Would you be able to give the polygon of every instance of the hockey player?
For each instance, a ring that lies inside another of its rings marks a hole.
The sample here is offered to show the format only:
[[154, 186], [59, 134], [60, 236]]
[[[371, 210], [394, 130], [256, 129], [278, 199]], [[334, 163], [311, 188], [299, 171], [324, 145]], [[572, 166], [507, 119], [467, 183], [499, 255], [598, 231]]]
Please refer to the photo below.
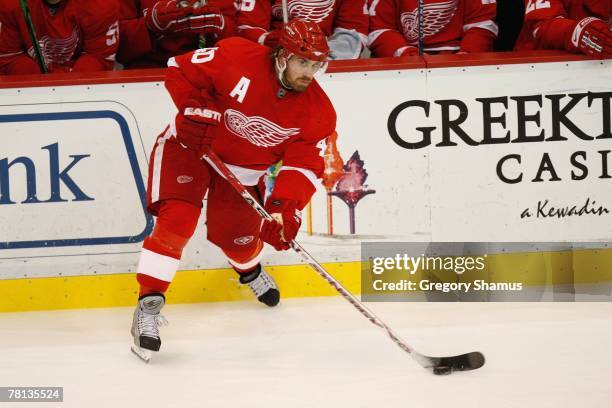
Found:
[[[334, 131], [336, 118], [331, 102], [314, 78], [314, 74], [324, 67], [329, 51], [325, 36], [315, 23], [293, 20], [284, 29], [275, 50], [238, 37], [221, 40], [217, 47], [201, 49], [169, 59], [165, 85], [178, 109], [175, 120], [158, 138], [150, 159], [147, 200], [149, 212], [158, 217], [152, 233], [145, 239], [137, 271], [140, 294], [133, 321], [134, 351], [146, 360], [148, 351], [158, 351], [161, 343], [157, 325], [161, 320], [160, 311], [165, 301], [164, 293], [173, 279], [184, 248], [196, 228], [204, 196], [208, 190], [206, 217], [208, 240], [220, 248], [239, 277], [239, 282], [248, 285], [260, 302], [270, 306], [278, 305], [280, 294], [275, 282], [260, 265], [264, 241], [278, 250], [288, 249], [301, 224], [300, 210], [307, 204], [324, 169], [319, 143]], [[264, 206], [276, 221], [262, 223], [262, 219], [201, 156], [211, 147], [254, 196], [261, 199], [263, 191], [263, 176], [268, 166], [283, 160], [273, 191]]]
[[525, 0], [526, 7], [524, 24], [515, 48], [517, 50], [551, 49], [564, 50], [574, 53], [582, 53], [595, 59], [612, 58], [612, 30], [610, 26], [611, 6], [612, 2], [608, 0]]
[[[330, 59], [357, 59], [367, 44], [368, 20], [366, 0], [287, 0], [289, 19], [300, 19], [317, 23], [328, 38], [328, 42], [330, 49]], [[282, 0], [243, 0], [238, 17], [238, 30], [240, 35], [253, 41], [273, 48], [277, 46], [280, 38], [283, 21]]]
[[165, 67], [167, 61], [170, 57], [188, 52], [205, 46], [210, 48], [220, 39], [235, 35], [236, 29], [236, 24], [235, 20], [237, 11], [234, 0], [211, 0], [207, 1], [195, 0], [123, 0], [121, 4], [121, 14], [120, 27], [122, 34], [117, 60], [127, 68], [142, 68]]
[[[423, 0], [424, 7], [422, 11], [424, 52], [429, 54], [450, 53], [468, 53], [492, 51], [494, 42], [498, 34], [498, 27], [494, 20], [496, 15], [496, 0]], [[397, 57], [418, 55], [419, 23], [418, 0], [370, 0], [370, 33], [368, 39], [370, 49], [376, 57]]]
[[[118, 18], [118, 3], [114, 0], [105, 0], [84, 2], [76, 0], [27, 0], [33, 25], [48, 72], [54, 73], [75, 71], [80, 72], [112, 70], [119, 41]], [[36, 54], [31, 40], [30, 33], [18, 0], [1, 0], [0, 5], [0, 74], [10, 75], [15, 74], [34, 74], [41, 73]]]

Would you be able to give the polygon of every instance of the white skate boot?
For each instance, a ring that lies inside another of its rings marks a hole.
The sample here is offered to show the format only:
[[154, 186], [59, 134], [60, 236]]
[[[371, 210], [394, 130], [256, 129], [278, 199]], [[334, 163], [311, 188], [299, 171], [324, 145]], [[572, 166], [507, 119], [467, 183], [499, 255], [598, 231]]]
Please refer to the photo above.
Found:
[[268, 274], [265, 271], [259, 263], [255, 270], [246, 274], [240, 274], [240, 283], [248, 285], [259, 301], [271, 307], [275, 306], [279, 303], [280, 297], [279, 291], [273, 278]]
[[165, 301], [164, 295], [159, 293], [154, 293], [140, 297], [134, 313], [133, 322], [131, 329], [131, 333], [134, 339], [134, 345], [131, 349], [139, 358], [148, 363], [150, 360], [153, 352], [159, 351], [161, 344], [158, 327], [167, 324], [167, 321], [160, 313]]

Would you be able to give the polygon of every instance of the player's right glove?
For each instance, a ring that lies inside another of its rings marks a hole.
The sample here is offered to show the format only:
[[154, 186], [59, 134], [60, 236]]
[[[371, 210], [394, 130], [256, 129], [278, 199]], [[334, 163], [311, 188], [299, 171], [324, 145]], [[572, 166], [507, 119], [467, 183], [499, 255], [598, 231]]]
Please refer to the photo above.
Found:
[[268, 47], [272, 48], [276, 48], [279, 44], [280, 39], [282, 32], [281, 30], [274, 30], [265, 33], [260, 36], [258, 40], [259, 43]]
[[191, 4], [185, 1], [169, 0], [159, 0], [152, 8], [143, 10], [145, 19], [145, 23], [149, 31], [159, 36], [176, 33], [209, 34], [220, 35], [224, 27], [224, 18], [219, 8], [206, 6], [194, 7], [195, 3]]
[[183, 30], [189, 28], [189, 17], [193, 12], [193, 6], [181, 6], [177, 0], [161, 0], [156, 3], [150, 9], [146, 8], [143, 11], [147, 28], [152, 32], [161, 35], [174, 32], [178, 30]]
[[271, 245], [277, 250], [286, 250], [290, 248], [290, 244], [295, 238], [299, 230], [301, 223], [301, 213], [297, 207], [297, 202], [293, 200], [281, 199], [275, 198], [271, 196], [267, 201], [264, 207], [269, 214], [275, 219], [271, 221], [264, 220], [260, 233], [260, 238], [265, 242]]
[[214, 139], [213, 131], [211, 133], [211, 126], [216, 126], [221, 121], [221, 115], [212, 102], [212, 101], [203, 97], [190, 97], [185, 102], [177, 114], [175, 119], [175, 123], [177, 134], [177, 139], [181, 145], [195, 152], [200, 156], [210, 147]]
[[191, 22], [190, 27], [188, 31], [193, 33], [213, 35], [215, 39], [220, 37], [225, 26], [225, 20], [220, 8], [209, 6], [200, 6], [194, 8], [193, 14], [190, 18]]
[[396, 50], [394, 54], [395, 57], [401, 57], [414, 56], [418, 55], [418, 50], [416, 47], [412, 46], [405, 46]]
[[566, 44], [566, 49], [573, 52], [581, 52], [595, 59], [599, 59], [612, 58], [612, 28], [602, 20], [592, 17], [587, 17], [577, 22], [573, 30], [571, 35]]

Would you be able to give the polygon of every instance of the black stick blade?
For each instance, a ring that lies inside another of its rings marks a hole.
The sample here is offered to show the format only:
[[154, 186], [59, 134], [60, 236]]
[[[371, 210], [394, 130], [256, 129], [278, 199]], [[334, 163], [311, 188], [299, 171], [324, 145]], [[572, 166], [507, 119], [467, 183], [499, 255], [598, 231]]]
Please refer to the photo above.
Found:
[[433, 373], [437, 375], [443, 375], [452, 373], [454, 371], [466, 371], [478, 369], [483, 366], [485, 362], [485, 358], [483, 354], [479, 352], [473, 352], [449, 357], [431, 358], [432, 363], [431, 368], [433, 369]]

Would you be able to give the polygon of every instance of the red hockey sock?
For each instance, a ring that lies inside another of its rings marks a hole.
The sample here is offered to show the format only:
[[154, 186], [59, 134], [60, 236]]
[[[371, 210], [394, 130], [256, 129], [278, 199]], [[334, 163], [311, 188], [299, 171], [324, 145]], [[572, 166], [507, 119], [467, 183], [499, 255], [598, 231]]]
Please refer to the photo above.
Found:
[[223, 249], [223, 251], [228, 258], [228, 260], [236, 272], [240, 274], [247, 274], [251, 272], [256, 268], [260, 261], [263, 247], [263, 241], [257, 239], [255, 247], [251, 246], [249, 248], [239, 249]]
[[190, 238], [195, 231], [199, 217], [201, 212], [201, 208], [182, 200], [165, 200], [160, 206], [158, 214], [157, 223], [169, 231], [180, 236]]
[[139, 297], [153, 293], [165, 293], [168, 288], [170, 283], [153, 277], [145, 274], [137, 273], [137, 280], [140, 285]]
[[186, 202], [178, 200], [168, 200], [161, 204], [158, 217], [153, 232], [145, 239], [137, 273], [137, 280], [140, 285], [140, 296], [150, 293], [164, 293], [171, 282], [178, 267], [178, 262], [181, 258], [182, 252], [195, 230], [201, 209]]

